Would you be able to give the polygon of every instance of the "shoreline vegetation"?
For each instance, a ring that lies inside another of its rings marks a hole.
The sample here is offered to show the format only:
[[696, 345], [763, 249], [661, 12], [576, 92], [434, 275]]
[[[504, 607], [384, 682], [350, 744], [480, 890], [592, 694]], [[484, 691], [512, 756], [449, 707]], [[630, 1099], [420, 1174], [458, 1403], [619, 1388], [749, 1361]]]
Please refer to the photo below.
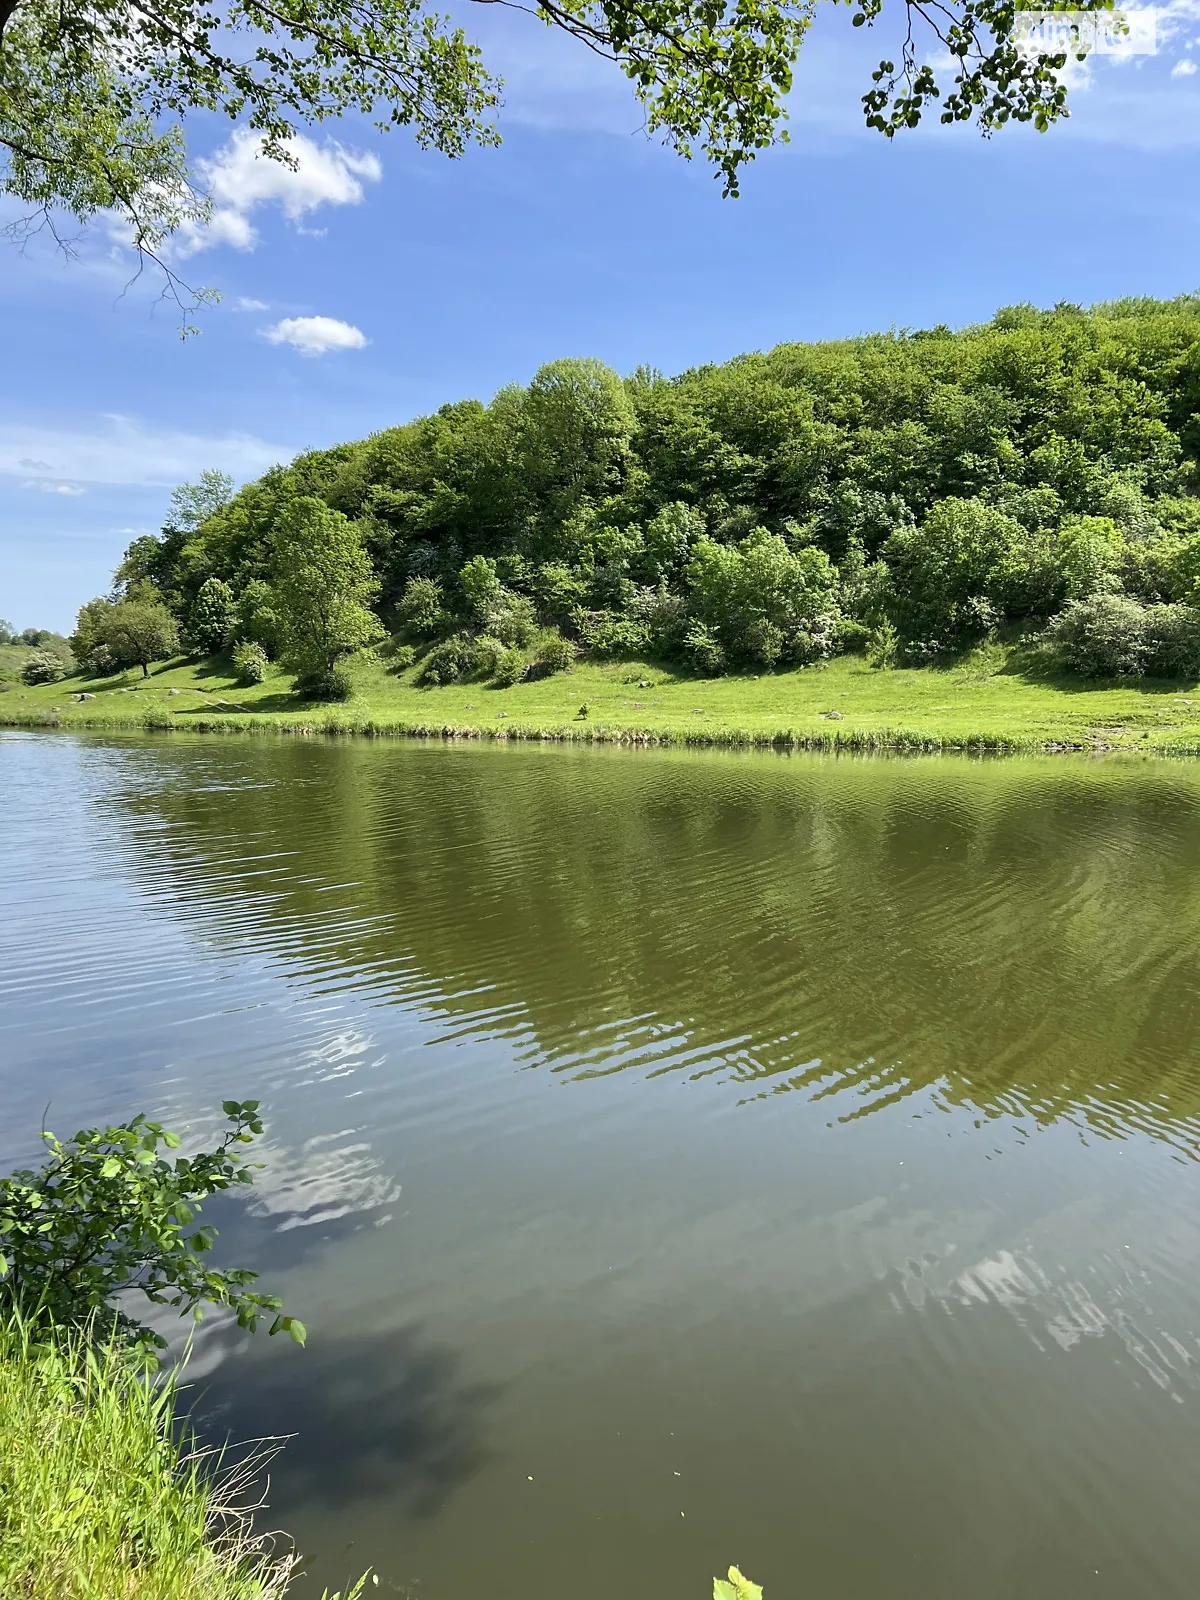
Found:
[[345, 702], [330, 704], [304, 697], [291, 678], [274, 669], [260, 684], [241, 684], [230, 661], [177, 659], [158, 665], [145, 680], [137, 669], [100, 679], [75, 676], [40, 685], [9, 684], [0, 696], [0, 727], [84, 731], [381, 737], [830, 751], [1043, 753], [1128, 751], [1200, 756], [1200, 690], [1177, 682], [1142, 679], [1101, 685], [1039, 671], [1022, 644], [989, 642], [967, 652], [949, 666], [876, 669], [858, 655], [771, 673], [702, 678], [642, 662], [583, 662], [556, 676], [499, 689], [480, 681], [431, 687], [418, 685], [419, 665], [397, 667], [386, 651], [350, 662], [351, 694]]
[[595, 359], [558, 360], [484, 404], [470, 399], [353, 443], [304, 454], [240, 489], [216, 471], [175, 490], [166, 527], [129, 545], [109, 591], [82, 606], [72, 637], [0, 627], [0, 722], [8, 725], [863, 750], [1139, 750], [1200, 755], [1200, 294], [1165, 301], [1129, 299], [1091, 308], [1008, 306], [987, 323], [783, 346], [668, 378], [646, 367], [625, 378]]

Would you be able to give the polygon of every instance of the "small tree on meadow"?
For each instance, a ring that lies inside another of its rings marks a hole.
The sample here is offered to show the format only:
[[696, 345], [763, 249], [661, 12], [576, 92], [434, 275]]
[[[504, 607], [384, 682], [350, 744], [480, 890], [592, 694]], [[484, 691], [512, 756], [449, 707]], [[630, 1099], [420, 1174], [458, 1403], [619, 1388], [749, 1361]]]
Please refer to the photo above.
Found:
[[129, 598], [104, 607], [96, 616], [96, 646], [105, 646], [112, 664], [118, 668], [141, 667], [144, 678], [149, 676], [149, 666], [154, 662], [164, 660], [176, 654], [180, 646], [178, 625], [168, 609], [149, 592], [134, 592]]
[[282, 658], [305, 687], [320, 693], [332, 684], [336, 666], [343, 657], [383, 636], [381, 625], [369, 607], [379, 588], [358, 526], [314, 496], [295, 499], [280, 512], [272, 538], [271, 599], [282, 632]]

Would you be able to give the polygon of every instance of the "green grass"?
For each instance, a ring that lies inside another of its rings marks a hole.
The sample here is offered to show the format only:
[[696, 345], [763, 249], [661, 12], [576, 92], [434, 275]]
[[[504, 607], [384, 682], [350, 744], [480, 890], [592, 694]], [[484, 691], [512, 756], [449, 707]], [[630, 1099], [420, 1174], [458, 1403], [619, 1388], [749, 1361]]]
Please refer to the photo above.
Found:
[[384, 662], [366, 659], [350, 663], [356, 692], [346, 704], [321, 705], [303, 701], [281, 674], [250, 688], [239, 686], [224, 663], [177, 660], [157, 668], [145, 682], [137, 671], [104, 680], [71, 679], [37, 688], [12, 687], [0, 694], [0, 724], [39, 727], [409, 735], [909, 750], [959, 748], [999, 750], [1126, 749], [1200, 754], [1200, 691], [1190, 685], [1144, 681], [1097, 686], [1065, 677], [1047, 677], [1014, 645], [990, 644], [946, 668], [875, 670], [860, 657], [841, 657], [825, 666], [706, 680], [639, 663], [582, 663], [569, 673], [501, 690], [479, 682], [435, 688], [417, 688], [414, 668], [393, 674]]
[[[274, 1555], [266, 1541], [254, 1538], [245, 1505], [251, 1496], [253, 1463], [225, 1477], [176, 1424], [177, 1389], [171, 1380], [155, 1385], [135, 1375], [113, 1350], [90, 1350], [80, 1339], [38, 1343], [24, 1327], [0, 1324], [0, 1594], [7, 1600], [280, 1600], [297, 1563], [293, 1555]], [[361, 1582], [344, 1600], [362, 1594]]]

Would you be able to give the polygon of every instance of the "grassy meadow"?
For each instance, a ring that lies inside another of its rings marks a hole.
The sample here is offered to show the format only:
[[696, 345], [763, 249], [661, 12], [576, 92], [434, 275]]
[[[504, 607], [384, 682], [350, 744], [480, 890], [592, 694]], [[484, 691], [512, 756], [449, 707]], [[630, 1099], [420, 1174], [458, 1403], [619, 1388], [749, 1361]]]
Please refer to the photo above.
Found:
[[418, 688], [416, 666], [397, 671], [370, 655], [350, 661], [355, 693], [346, 703], [313, 703], [295, 693], [290, 678], [277, 673], [258, 686], [242, 686], [225, 662], [177, 659], [155, 667], [147, 680], [136, 669], [104, 679], [71, 678], [47, 686], [0, 683], [0, 724], [30, 727], [461, 736], [687, 744], [750, 744], [892, 749], [980, 748], [993, 750], [1128, 749], [1200, 754], [1200, 689], [1146, 679], [1105, 686], [1039, 672], [1015, 645], [988, 644], [943, 668], [877, 669], [858, 656], [840, 656], [826, 664], [766, 674], [700, 678], [643, 663], [581, 662], [571, 671], [502, 689], [480, 682]]

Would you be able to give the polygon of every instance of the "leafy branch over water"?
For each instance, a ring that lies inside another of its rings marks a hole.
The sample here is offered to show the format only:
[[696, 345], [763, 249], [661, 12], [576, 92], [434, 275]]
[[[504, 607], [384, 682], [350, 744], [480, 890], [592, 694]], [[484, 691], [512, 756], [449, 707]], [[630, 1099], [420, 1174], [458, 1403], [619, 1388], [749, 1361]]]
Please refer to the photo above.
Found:
[[213, 1227], [195, 1224], [202, 1202], [215, 1193], [253, 1182], [253, 1170], [242, 1149], [263, 1131], [257, 1100], [222, 1104], [230, 1126], [214, 1149], [171, 1159], [158, 1151], [179, 1149], [180, 1138], [140, 1114], [125, 1124], [81, 1131], [65, 1142], [45, 1132], [49, 1159], [39, 1171], [23, 1170], [0, 1180], [0, 1315], [16, 1313], [43, 1319], [62, 1331], [94, 1324], [133, 1346], [151, 1363], [167, 1341], [114, 1301], [131, 1291], [200, 1319], [205, 1304], [229, 1307], [242, 1328], [253, 1330], [270, 1313], [270, 1333], [286, 1332], [299, 1344], [305, 1341], [304, 1323], [283, 1313], [281, 1300], [252, 1289], [258, 1275], [247, 1269], [217, 1270], [206, 1259], [216, 1236]]

